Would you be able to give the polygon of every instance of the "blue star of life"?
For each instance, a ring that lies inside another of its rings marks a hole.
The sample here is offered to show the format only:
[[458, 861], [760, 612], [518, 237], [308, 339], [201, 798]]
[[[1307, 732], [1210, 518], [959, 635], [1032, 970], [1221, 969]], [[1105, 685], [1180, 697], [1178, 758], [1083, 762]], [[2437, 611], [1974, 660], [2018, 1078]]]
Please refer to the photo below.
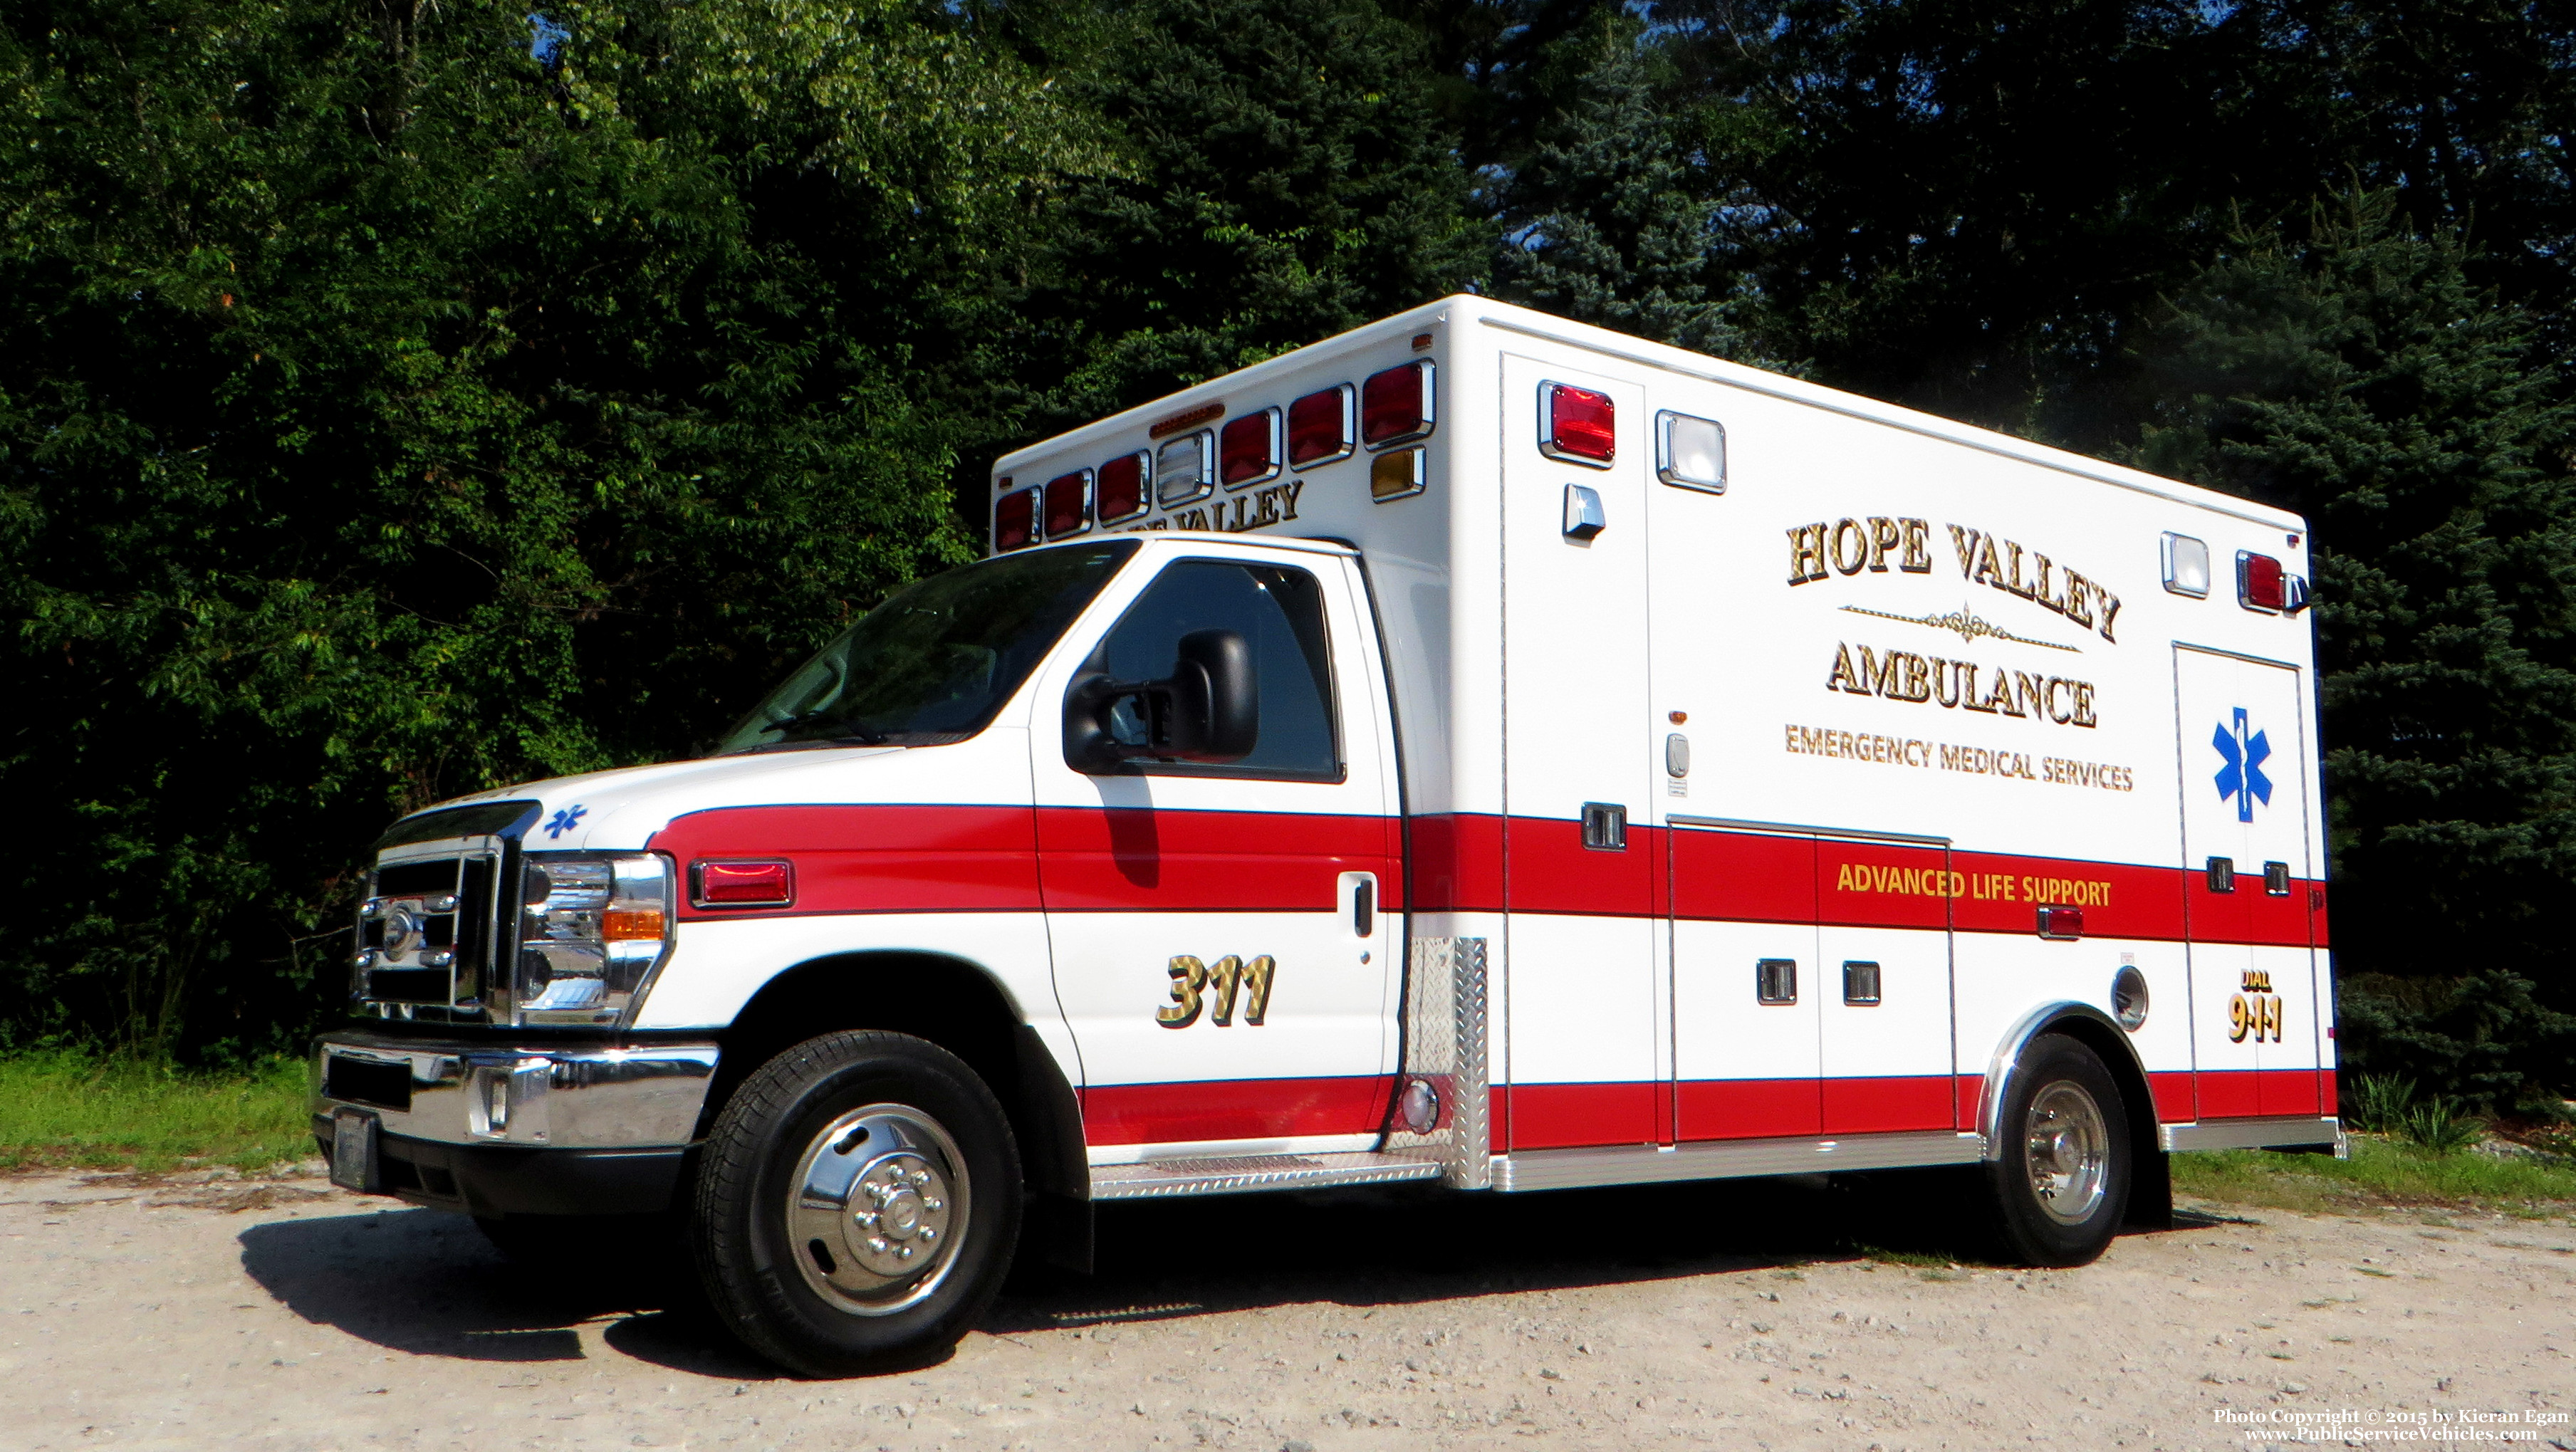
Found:
[[566, 831], [574, 827], [587, 812], [581, 804], [557, 811], [544, 827], [550, 839], [557, 839]]
[[2221, 800], [2235, 799], [2239, 822], [2251, 823], [2257, 800], [2268, 806], [2273, 784], [2260, 768], [2272, 752], [2265, 731], [2254, 731], [2248, 736], [2248, 710], [2240, 707], [2233, 710], [2233, 727], [2223, 722], [2216, 729], [2212, 742], [2225, 764], [2213, 778]]

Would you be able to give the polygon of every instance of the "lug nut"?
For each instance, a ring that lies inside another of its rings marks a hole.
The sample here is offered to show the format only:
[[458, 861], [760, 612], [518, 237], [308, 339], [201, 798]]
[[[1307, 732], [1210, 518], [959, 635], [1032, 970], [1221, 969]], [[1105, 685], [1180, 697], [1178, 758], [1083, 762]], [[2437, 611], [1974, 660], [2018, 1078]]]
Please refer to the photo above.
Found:
[[883, 1255], [889, 1248], [889, 1242], [881, 1237], [871, 1237], [866, 1243], [868, 1249], [872, 1254]]
[[854, 1217], [855, 1222], [862, 1228], [873, 1229], [877, 1226], [879, 1218], [874, 1212], [858, 1212]]
[[937, 1212], [943, 1208], [943, 1203], [940, 1199], [933, 1197], [924, 1197], [923, 1205], [925, 1212]]
[[917, 1238], [925, 1242], [935, 1241], [938, 1231], [933, 1227], [924, 1227], [917, 1232]]

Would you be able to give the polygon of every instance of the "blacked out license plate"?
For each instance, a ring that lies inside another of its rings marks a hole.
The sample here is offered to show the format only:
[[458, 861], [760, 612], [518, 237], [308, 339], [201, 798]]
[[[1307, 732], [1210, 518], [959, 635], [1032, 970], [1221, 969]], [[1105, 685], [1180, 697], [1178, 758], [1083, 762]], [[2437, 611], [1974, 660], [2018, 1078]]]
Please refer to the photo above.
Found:
[[376, 1114], [364, 1110], [342, 1107], [334, 1112], [330, 1177], [334, 1184], [354, 1191], [371, 1192], [380, 1189], [382, 1181], [379, 1166], [380, 1120]]

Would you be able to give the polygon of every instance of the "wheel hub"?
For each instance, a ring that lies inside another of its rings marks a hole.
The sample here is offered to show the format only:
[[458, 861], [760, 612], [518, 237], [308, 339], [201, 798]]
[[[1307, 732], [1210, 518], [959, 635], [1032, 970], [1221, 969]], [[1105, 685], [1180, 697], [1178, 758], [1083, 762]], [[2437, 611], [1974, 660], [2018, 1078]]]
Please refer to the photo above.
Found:
[[2095, 1212], [2108, 1188], [2109, 1136], [2100, 1108], [2091, 1094], [2076, 1082], [2061, 1080], [2043, 1086], [2032, 1098], [2025, 1125], [2026, 1161], [2034, 1196], [2041, 1209], [2054, 1220], [2069, 1225], [2084, 1223]]
[[907, 1106], [878, 1104], [846, 1112], [828, 1123], [810, 1142], [796, 1176], [787, 1217], [794, 1255], [805, 1282], [828, 1302], [854, 1314], [883, 1316], [929, 1295], [953, 1262], [957, 1237], [952, 1230], [965, 1221], [967, 1181], [962, 1156], [947, 1131], [925, 1112]]

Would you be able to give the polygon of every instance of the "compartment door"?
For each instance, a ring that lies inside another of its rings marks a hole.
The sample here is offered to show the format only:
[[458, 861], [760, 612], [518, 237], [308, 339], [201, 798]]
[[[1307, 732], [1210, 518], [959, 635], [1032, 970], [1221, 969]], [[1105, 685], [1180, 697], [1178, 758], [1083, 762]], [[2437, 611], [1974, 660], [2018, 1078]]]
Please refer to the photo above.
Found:
[[2203, 1118], [2320, 1114], [2319, 1027], [2323, 1005], [2309, 923], [2311, 764], [2305, 677], [2293, 666], [2178, 645], [2175, 655], [2188, 939], [2198, 1115]]
[[[1508, 1062], [1505, 1141], [1515, 1150], [1656, 1143], [1664, 1137], [1666, 1071], [1660, 1056], [1664, 984], [1656, 910], [1661, 864], [1647, 804], [1660, 774], [1649, 759], [1646, 424], [1643, 389], [1567, 368], [1506, 356], [1500, 400], [1504, 563], [1505, 881]], [[1541, 389], [1548, 381], [1601, 392], [1616, 405], [1614, 461], [1609, 469], [1547, 456], [1539, 450]], [[1600, 502], [1604, 527], [1586, 539], [1565, 529], [1568, 487], [1589, 490]]]

